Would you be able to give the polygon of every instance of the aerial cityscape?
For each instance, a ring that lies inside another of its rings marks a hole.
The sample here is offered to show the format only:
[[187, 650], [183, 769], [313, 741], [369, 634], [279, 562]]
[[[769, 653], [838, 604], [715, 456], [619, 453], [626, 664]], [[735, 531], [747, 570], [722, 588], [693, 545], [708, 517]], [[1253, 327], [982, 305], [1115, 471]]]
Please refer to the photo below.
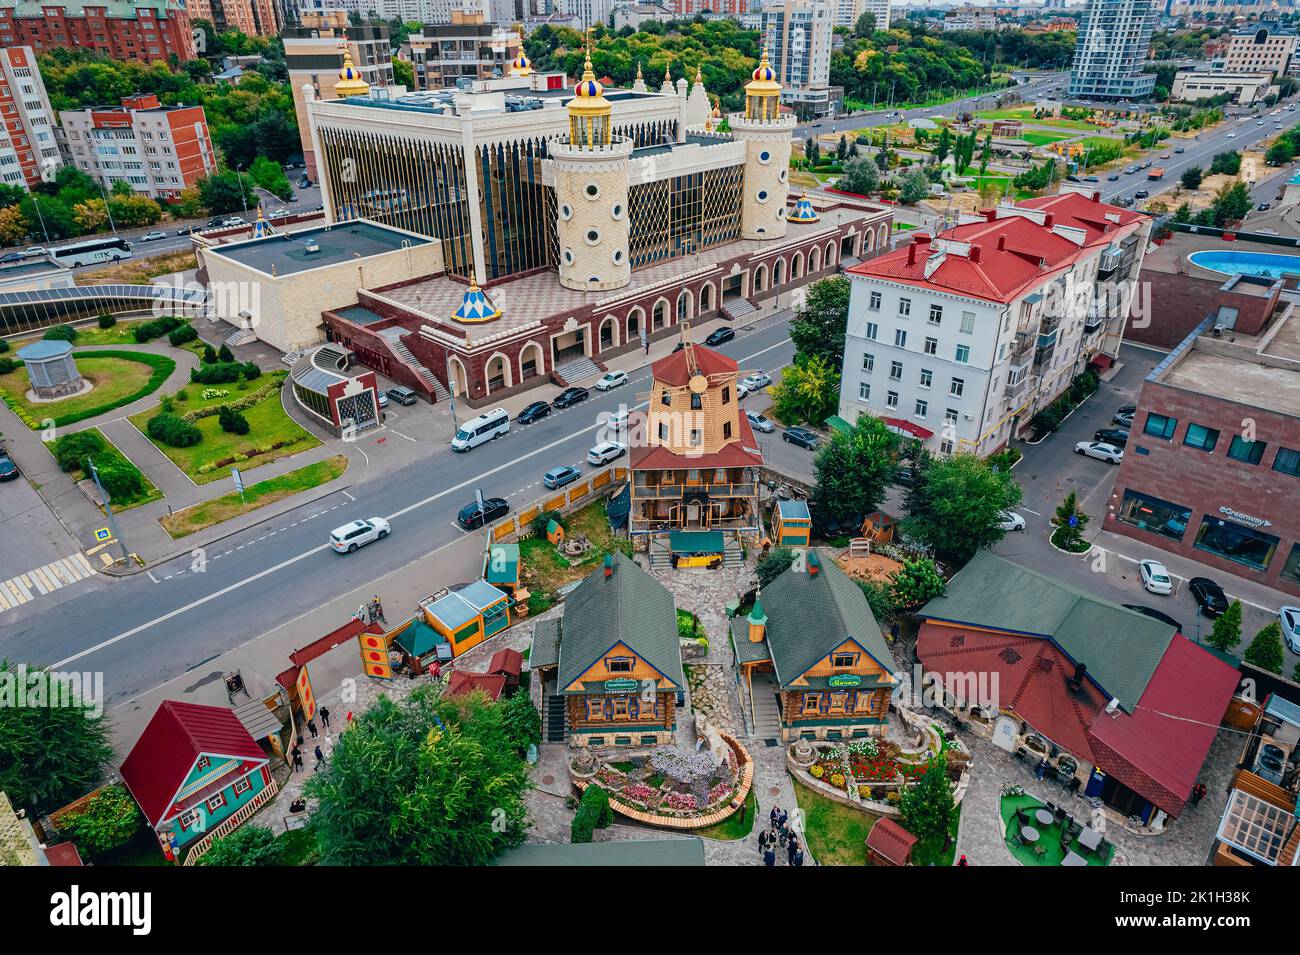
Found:
[[[1095, 886], [1158, 867], [1221, 871], [1300, 866], [1300, 17], [1290, 0], [1039, 0], [1014, 4], [815, 0], [15, 0], [0, 12], [0, 865], [47, 872], [53, 925], [150, 925], [109, 906], [112, 872], [131, 866], [162, 899], [225, 867], [567, 866], [906, 867], [1088, 867]], [[1212, 925], [1208, 909], [1169, 909], [1172, 926]], [[1217, 926], [1251, 926], [1250, 907], [1223, 909]], [[1048, 899], [1056, 876], [1024, 883], [1031, 899]]]

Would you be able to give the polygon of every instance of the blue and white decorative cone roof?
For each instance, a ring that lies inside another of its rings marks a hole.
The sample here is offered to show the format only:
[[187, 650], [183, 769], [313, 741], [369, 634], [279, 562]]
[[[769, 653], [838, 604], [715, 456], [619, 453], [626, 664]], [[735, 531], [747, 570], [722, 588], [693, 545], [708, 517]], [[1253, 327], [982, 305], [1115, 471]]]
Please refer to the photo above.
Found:
[[812, 205], [806, 192], [797, 202], [794, 210], [787, 218], [789, 222], [804, 223], [810, 223], [819, 221], [819, 217]]
[[476, 281], [472, 279], [470, 284], [464, 295], [461, 305], [451, 316], [455, 321], [474, 323], [490, 321], [500, 317], [502, 312], [493, 305], [486, 295], [478, 286]]
[[253, 234], [253, 239], [259, 239], [268, 237], [276, 234], [272, 224], [264, 219], [262, 211], [259, 207], [258, 219], [254, 225]]

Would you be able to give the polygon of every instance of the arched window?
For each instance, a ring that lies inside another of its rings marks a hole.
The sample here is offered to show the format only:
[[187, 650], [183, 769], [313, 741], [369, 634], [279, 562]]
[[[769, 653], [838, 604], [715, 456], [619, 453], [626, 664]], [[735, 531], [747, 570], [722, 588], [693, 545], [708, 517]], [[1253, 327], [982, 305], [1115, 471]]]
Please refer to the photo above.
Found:
[[602, 351], [613, 347], [617, 344], [616, 339], [617, 334], [616, 321], [612, 316], [603, 320], [600, 327], [599, 342], [599, 350]]
[[513, 383], [512, 369], [509, 362], [504, 354], [497, 351], [488, 361], [485, 367], [485, 375], [488, 394], [501, 389], [511, 387]]
[[690, 296], [688, 292], [684, 291], [679, 296], [677, 302], [677, 320], [679, 323], [690, 319]]
[[541, 346], [536, 342], [530, 342], [523, 347], [520, 353], [520, 381], [540, 375], [544, 369], [544, 358]]
[[652, 330], [656, 331], [664, 327], [666, 321], [667, 303], [662, 299], [655, 303], [652, 319]]
[[758, 293], [766, 290], [767, 273], [766, 266], [760, 264], [755, 271], [754, 276], [754, 292]]
[[630, 311], [627, 321], [627, 336], [625, 340], [629, 342], [640, 336], [644, 319], [644, 315], [643, 311], [639, 306]]
[[801, 278], [803, 269], [803, 257], [802, 253], [796, 253], [791, 260], [791, 278], [792, 280]]
[[778, 258], [773, 267], [773, 287], [778, 287], [783, 284], [785, 275], [784, 270], [785, 263], [783, 259]]
[[707, 283], [700, 289], [699, 310], [699, 314], [703, 315], [713, 310], [713, 287], [711, 283]]
[[821, 266], [821, 256], [820, 249], [815, 247], [809, 253], [809, 274], [814, 273], [820, 270]]

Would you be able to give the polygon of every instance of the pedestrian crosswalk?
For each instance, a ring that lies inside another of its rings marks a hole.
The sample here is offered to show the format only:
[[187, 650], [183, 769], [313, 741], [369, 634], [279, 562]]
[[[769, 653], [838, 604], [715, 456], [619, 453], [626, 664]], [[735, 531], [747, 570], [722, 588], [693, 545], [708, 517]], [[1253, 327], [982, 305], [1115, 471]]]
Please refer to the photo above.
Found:
[[0, 582], [0, 612], [11, 609], [66, 586], [95, 575], [96, 571], [82, 552], [76, 553]]

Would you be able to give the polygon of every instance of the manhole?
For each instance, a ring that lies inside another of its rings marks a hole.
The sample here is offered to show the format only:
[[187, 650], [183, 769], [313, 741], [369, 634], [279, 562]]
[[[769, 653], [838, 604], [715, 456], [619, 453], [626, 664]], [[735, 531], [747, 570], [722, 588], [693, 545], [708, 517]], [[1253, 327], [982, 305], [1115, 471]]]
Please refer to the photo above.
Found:
[[764, 740], [765, 746], [769, 748], [775, 747], [779, 745], [779, 741], [774, 738], [769, 738]]
[[545, 775], [542, 779], [543, 785], [553, 785], [555, 781], [554, 775]]
[[769, 795], [775, 797], [780, 795], [780, 791], [779, 787], [773, 786], [769, 788]]

